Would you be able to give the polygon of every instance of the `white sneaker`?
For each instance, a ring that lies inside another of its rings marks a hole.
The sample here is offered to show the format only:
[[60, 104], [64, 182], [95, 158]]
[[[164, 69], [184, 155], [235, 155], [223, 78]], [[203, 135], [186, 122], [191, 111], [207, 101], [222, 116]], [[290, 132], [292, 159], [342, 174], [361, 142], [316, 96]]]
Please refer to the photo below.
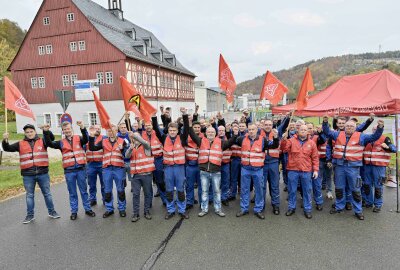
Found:
[[333, 198], [332, 192], [330, 191], [328, 191], [327, 194], [327, 198], [332, 200]]
[[202, 217], [208, 214], [208, 212], [202, 211], [197, 215], [200, 217]]
[[218, 216], [223, 217], [227, 216], [224, 214], [226, 213], [224, 213], [221, 211], [217, 211], [215, 212]]

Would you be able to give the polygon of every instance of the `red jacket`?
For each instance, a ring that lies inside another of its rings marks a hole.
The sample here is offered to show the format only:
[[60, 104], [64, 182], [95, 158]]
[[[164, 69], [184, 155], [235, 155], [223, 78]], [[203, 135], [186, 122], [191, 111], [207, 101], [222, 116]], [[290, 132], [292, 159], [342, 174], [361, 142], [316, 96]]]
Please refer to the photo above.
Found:
[[292, 138], [287, 140], [282, 140], [281, 147], [282, 151], [288, 153], [288, 163], [285, 169], [289, 170], [307, 172], [319, 171], [319, 156], [317, 147], [315, 143], [310, 139], [305, 140], [302, 146], [298, 138]]

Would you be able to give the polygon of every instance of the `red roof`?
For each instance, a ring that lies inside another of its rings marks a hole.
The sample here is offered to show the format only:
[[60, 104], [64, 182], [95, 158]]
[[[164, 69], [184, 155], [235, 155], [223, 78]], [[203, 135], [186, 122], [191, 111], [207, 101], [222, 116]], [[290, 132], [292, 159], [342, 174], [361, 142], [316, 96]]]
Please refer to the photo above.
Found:
[[[309, 98], [307, 107], [301, 111], [296, 111], [295, 115], [308, 116], [322, 116], [326, 114], [331, 115], [338, 113], [343, 116], [362, 115], [368, 115], [371, 113], [378, 115], [383, 115], [400, 113], [400, 77], [388, 70], [382, 70], [375, 72], [350, 76], [345, 76], [327, 88]], [[294, 104], [290, 104], [285, 106], [275, 107], [271, 110], [275, 114], [288, 112], [294, 109]]]

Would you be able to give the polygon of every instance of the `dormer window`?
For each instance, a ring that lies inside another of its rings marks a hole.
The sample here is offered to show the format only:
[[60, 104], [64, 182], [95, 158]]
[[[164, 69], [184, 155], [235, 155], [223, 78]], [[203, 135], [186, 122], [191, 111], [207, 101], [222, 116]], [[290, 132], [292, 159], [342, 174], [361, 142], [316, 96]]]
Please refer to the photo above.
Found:
[[164, 58], [167, 63], [173, 66], [176, 66], [176, 60], [175, 55], [171, 54], [167, 55], [165, 55]]
[[126, 35], [127, 35], [134, 40], [136, 40], [136, 31], [134, 29], [130, 29], [130, 30], [125, 31]]
[[144, 41], [147, 47], [151, 48], [152, 46], [152, 41], [151, 37], [150, 37], [143, 38]]

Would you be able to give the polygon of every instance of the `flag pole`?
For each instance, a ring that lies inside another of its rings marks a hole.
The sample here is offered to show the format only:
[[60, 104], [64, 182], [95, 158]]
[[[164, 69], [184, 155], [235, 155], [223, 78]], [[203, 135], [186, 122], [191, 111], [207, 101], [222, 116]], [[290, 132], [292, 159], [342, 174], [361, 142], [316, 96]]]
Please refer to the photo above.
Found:
[[8, 133], [8, 111], [6, 107], [5, 108], [5, 132]]
[[397, 146], [396, 153], [396, 193], [397, 209], [396, 213], [400, 213], [399, 208], [399, 181], [398, 183], [399, 178], [398, 161], [398, 149], [399, 145], [398, 140], [398, 115], [396, 112], [395, 117], [395, 134], [396, 138], [394, 140], [396, 143], [396, 148]]

